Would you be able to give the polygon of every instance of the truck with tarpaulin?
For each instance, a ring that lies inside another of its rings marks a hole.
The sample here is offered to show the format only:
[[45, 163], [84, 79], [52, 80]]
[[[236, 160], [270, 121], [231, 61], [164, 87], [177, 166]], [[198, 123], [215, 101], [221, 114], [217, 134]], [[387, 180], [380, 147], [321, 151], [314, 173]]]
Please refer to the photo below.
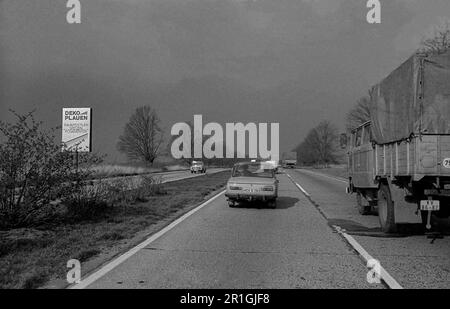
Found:
[[295, 168], [297, 165], [297, 152], [293, 151], [289, 152], [287, 152], [283, 153], [282, 159], [282, 163], [284, 168]]
[[396, 232], [401, 226], [414, 224], [430, 229], [432, 213], [440, 217], [450, 217], [450, 51], [440, 54], [415, 54], [382, 81], [370, 90], [370, 121], [353, 130], [348, 138], [343, 139], [348, 151], [349, 183], [348, 192], [356, 195], [357, 206], [361, 214], [377, 212], [382, 230], [388, 233]]

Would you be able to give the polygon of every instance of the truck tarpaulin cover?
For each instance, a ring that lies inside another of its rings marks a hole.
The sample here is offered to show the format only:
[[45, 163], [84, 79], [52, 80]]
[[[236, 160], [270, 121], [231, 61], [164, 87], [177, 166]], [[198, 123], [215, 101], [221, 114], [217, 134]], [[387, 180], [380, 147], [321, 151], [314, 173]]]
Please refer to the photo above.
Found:
[[379, 84], [371, 89], [371, 116], [373, 136], [374, 141], [380, 144], [398, 141], [409, 138], [413, 134], [450, 134], [450, 51], [443, 54], [425, 56], [415, 55], [409, 59]]

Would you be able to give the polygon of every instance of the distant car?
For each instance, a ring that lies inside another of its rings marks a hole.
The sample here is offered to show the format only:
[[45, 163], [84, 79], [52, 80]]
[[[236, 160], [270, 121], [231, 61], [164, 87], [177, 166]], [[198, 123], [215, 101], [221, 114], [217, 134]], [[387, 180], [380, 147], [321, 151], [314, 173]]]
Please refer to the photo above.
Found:
[[275, 173], [278, 173], [279, 167], [278, 161], [265, 161], [265, 163], [266, 163], [274, 169]]
[[276, 202], [278, 195], [278, 182], [275, 171], [271, 165], [264, 162], [251, 162], [249, 163], [238, 163], [233, 167], [231, 177], [228, 181], [225, 194], [227, 198], [230, 207], [235, 207], [239, 202], [248, 201], [261, 201], [266, 203], [271, 208], [276, 208]]
[[191, 173], [206, 173], [206, 168], [203, 162], [201, 161], [192, 161], [192, 163], [190, 169]]

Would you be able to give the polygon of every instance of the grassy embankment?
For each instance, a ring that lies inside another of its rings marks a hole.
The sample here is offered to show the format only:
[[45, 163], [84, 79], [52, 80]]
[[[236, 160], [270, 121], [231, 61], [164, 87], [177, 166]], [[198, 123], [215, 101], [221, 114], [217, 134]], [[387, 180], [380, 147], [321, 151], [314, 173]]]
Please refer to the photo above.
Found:
[[214, 174], [162, 184], [157, 193], [149, 196], [131, 191], [124, 194], [119, 192], [126, 197], [119, 204], [109, 205], [96, 219], [82, 220], [75, 220], [62, 212], [61, 217], [33, 228], [28, 228], [5, 231], [0, 231], [0, 288], [36, 288], [44, 286], [49, 287], [64, 287], [66, 283], [67, 261], [74, 258], [82, 261], [82, 272], [86, 273], [127, 249], [132, 247], [173, 220], [202, 202], [225, 185], [230, 172], [222, 172]]
[[90, 168], [93, 172], [93, 176], [97, 178], [104, 178], [126, 176], [130, 176], [162, 172], [166, 172], [182, 170], [187, 170], [189, 167], [186, 165], [172, 165], [157, 167], [133, 166], [129, 165], [115, 164], [103, 164]]

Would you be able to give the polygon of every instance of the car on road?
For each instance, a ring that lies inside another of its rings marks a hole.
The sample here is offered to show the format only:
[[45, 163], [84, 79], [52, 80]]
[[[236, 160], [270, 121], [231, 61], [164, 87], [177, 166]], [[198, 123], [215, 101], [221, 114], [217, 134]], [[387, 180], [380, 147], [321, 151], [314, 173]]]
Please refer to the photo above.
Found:
[[265, 161], [265, 163], [266, 163], [270, 166], [271, 166], [272, 169], [274, 169], [275, 173], [278, 173], [279, 169], [279, 165], [278, 161], [274, 160], [270, 160], [272, 161]]
[[278, 195], [278, 182], [275, 171], [271, 165], [265, 162], [250, 162], [248, 163], [238, 163], [233, 167], [231, 176], [227, 183], [225, 197], [226, 195], [230, 207], [236, 207], [240, 202], [249, 201], [261, 201], [266, 203], [271, 208], [276, 208], [276, 202]]
[[206, 168], [203, 162], [201, 161], [192, 161], [192, 163], [190, 169], [191, 173], [206, 173]]

